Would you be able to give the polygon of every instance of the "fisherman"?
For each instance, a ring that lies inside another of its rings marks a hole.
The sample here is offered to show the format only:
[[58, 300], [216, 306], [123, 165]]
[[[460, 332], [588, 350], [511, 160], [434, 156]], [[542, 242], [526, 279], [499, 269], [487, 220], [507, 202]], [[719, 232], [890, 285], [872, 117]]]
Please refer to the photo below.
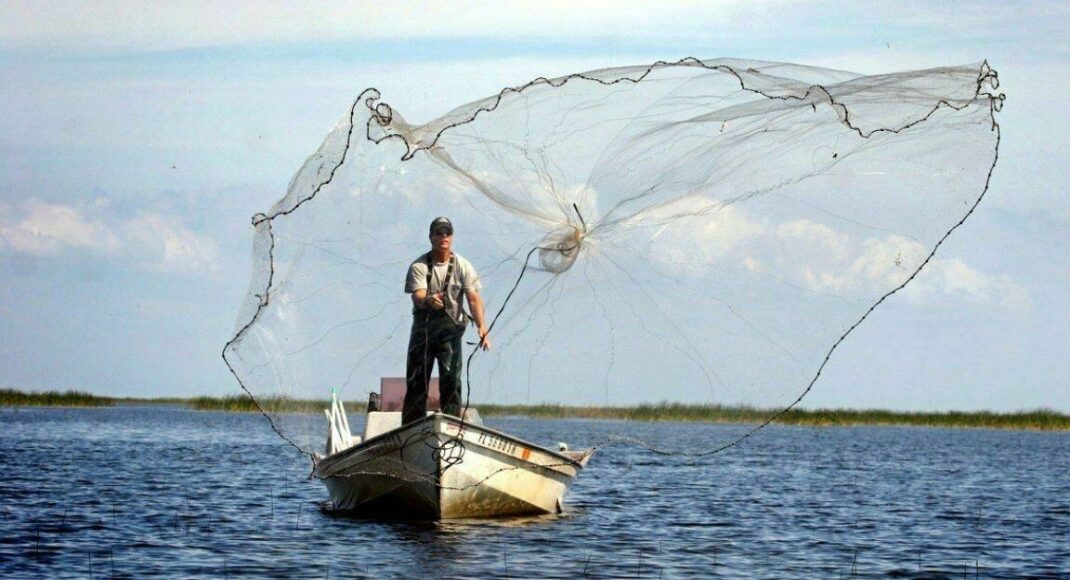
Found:
[[[472, 264], [452, 250], [454, 229], [451, 221], [445, 217], [438, 217], [431, 222], [428, 234], [432, 250], [421, 256], [410, 265], [404, 291], [412, 296], [413, 320], [408, 349], [407, 364], [407, 387], [401, 421], [405, 424], [422, 419], [426, 415], [429, 382], [433, 363], [438, 360], [441, 409], [445, 414], [460, 416], [462, 355], [462, 338], [470, 317], [475, 324], [480, 338], [479, 346], [487, 351], [491, 347], [484, 318], [484, 309], [480, 294], [481, 286], [479, 277]], [[468, 303], [471, 316], [462, 308], [462, 294]]]

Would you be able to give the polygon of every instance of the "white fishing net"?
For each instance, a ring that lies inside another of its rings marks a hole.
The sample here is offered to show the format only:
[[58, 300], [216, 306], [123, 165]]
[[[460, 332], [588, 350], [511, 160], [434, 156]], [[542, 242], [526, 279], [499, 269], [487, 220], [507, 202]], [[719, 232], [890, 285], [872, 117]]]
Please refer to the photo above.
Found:
[[[403, 376], [412, 313], [403, 288], [408, 265], [428, 249], [428, 224], [437, 215], [449, 216], [455, 227], [454, 249], [474, 265], [482, 280], [488, 320], [500, 312], [491, 332], [494, 349], [467, 360], [465, 392], [467, 402], [623, 405], [664, 400], [766, 409], [771, 417], [799, 401], [812, 386], [838, 343], [879, 303], [912, 279], [950, 232], [970, 214], [986, 190], [998, 148], [996, 74], [985, 64], [870, 76], [784, 63], [687, 59], [677, 62], [596, 71], [532, 83], [459, 107], [423, 125], [411, 125], [373, 90], [365, 91], [294, 178], [284, 199], [255, 219], [254, 274], [235, 337], [223, 354], [241, 384], [254, 398], [327, 399], [333, 387], [344, 400], [364, 400], [384, 376]], [[322, 450], [326, 427], [295, 414], [267, 413], [277, 431], [303, 450]]]

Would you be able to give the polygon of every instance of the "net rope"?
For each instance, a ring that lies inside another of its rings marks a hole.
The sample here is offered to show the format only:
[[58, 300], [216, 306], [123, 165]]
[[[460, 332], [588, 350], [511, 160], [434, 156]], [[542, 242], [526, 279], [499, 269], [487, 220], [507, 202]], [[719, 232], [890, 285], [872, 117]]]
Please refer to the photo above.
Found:
[[[296, 414], [272, 411], [269, 398], [313, 398], [325, 388], [361, 383], [396, 366], [407, 313], [396, 281], [420, 246], [409, 245], [433, 215], [450, 215], [474, 240], [475, 260], [496, 311], [487, 328], [499, 347], [487, 365], [476, 364], [477, 344], [465, 358], [462, 434], [474, 387], [482, 396], [517, 397], [496, 385], [527, 372], [529, 386], [571, 373], [588, 382], [594, 371], [573, 367], [582, 347], [605, 355], [605, 396], [618, 364], [634, 384], [646, 384], [658, 371], [635, 363], [663, 358], [685, 369], [671, 376], [686, 395], [705, 382], [714, 403], [770, 409], [765, 419], [727, 440], [696, 451], [662, 448], [625, 435], [609, 436], [591, 447], [634, 443], [662, 455], [706, 457], [733, 447], [797, 407], [812, 390], [839, 346], [877, 307], [912, 283], [985, 197], [998, 157], [1000, 135], [995, 116], [1004, 103], [996, 72], [987, 64], [868, 76], [790, 64], [685, 58], [678, 61], [539, 79], [464, 106], [423, 125], [410, 125], [373, 89], [365, 90], [290, 184], [288, 194], [269, 211], [254, 215], [254, 273], [236, 331], [221, 353], [229, 370], [281, 439], [311, 456], [322, 433]], [[463, 461], [466, 444], [460, 435], [438, 441], [426, 429], [414, 435], [446, 470]], [[712, 327], [714, 349], [696, 347]], [[343, 476], [379, 474], [352, 466]], [[410, 473], [414, 480], [441, 479], [439, 474]], [[750, 365], [735, 363], [731, 353], [752, 357]]]

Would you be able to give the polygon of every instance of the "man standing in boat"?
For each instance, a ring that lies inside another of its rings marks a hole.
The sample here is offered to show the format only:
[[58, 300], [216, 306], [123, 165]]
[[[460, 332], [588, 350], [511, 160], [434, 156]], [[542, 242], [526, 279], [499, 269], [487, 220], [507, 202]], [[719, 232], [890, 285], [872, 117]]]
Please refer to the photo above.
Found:
[[461, 412], [462, 339], [469, 317], [462, 305], [462, 297], [467, 300], [472, 319], [478, 330], [481, 348], [489, 350], [490, 344], [484, 319], [484, 309], [480, 294], [481, 286], [479, 276], [469, 261], [452, 251], [454, 230], [451, 221], [443, 216], [432, 220], [429, 233], [431, 250], [410, 264], [404, 292], [411, 294], [413, 309], [413, 321], [408, 348], [407, 365], [407, 386], [402, 415], [402, 424], [420, 420], [426, 413], [429, 380], [434, 362], [438, 360], [441, 408], [444, 413], [459, 416]]

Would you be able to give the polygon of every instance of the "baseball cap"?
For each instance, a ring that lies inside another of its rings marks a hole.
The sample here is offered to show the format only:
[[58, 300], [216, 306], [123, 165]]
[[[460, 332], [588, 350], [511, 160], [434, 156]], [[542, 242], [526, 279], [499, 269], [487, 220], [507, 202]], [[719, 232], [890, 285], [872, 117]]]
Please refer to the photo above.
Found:
[[451, 235], [453, 232], [453, 227], [452, 223], [448, 218], [444, 217], [436, 217], [431, 223], [428, 231], [432, 234], [438, 229], [447, 229]]

